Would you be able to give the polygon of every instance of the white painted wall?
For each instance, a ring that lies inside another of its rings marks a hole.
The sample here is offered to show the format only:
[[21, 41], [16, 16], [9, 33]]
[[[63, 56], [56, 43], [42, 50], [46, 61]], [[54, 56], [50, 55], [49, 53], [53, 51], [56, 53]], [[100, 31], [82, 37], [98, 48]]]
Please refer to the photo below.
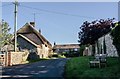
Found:
[[[105, 38], [106, 48], [107, 56], [113, 56], [111, 57], [118, 56], [117, 51], [115, 47], [112, 43], [113, 42], [111, 37], [109, 33], [106, 35], [105, 34]], [[102, 37], [97, 40], [99, 40], [99, 44], [103, 45], [103, 43], [104, 37]], [[103, 53], [103, 50], [102, 51]]]

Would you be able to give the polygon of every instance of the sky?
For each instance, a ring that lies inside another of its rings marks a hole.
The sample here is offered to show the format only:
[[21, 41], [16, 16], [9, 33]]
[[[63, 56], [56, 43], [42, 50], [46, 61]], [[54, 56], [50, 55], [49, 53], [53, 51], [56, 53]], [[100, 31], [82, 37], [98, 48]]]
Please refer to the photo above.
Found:
[[[96, 0], [98, 1], [94, 0], [29, 0], [29, 2], [118, 2], [120, 0]], [[0, 0], [3, 2], [12, 2], [16, 0], [14, 0]], [[21, 2], [26, 2], [27, 1], [28, 3], [28, 0], [17, 0]]]
[[[118, 19], [118, 3], [116, 2], [19, 2], [18, 9], [18, 22], [17, 29], [21, 28], [27, 22], [35, 21], [34, 20], [34, 15], [33, 15], [35, 12], [35, 20], [36, 24], [35, 28], [38, 30], [41, 29], [42, 33], [42, 34], [46, 39], [50, 41], [51, 45], [52, 44], [55, 42], [58, 44], [78, 43], [78, 33], [80, 29], [79, 28], [85, 20], [86, 21], [90, 21], [90, 22], [97, 19], [101, 19], [114, 18]], [[2, 8], [2, 19], [3, 19], [8, 22], [10, 27], [11, 27], [11, 31], [9, 32], [13, 33], [14, 31], [14, 4], [11, 3], [13, 2], [2, 2], [3, 7]]]

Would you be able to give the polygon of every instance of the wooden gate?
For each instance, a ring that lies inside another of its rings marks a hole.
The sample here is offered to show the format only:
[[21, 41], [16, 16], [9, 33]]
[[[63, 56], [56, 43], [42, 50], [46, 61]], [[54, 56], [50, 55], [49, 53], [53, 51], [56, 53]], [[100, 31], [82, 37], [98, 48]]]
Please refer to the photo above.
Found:
[[0, 64], [1, 66], [5, 66], [6, 64], [6, 55], [7, 54], [4, 53], [0, 54]]
[[2, 52], [4, 53], [0, 53], [0, 66], [9, 66], [10, 65], [11, 57], [9, 53], [7, 52]]

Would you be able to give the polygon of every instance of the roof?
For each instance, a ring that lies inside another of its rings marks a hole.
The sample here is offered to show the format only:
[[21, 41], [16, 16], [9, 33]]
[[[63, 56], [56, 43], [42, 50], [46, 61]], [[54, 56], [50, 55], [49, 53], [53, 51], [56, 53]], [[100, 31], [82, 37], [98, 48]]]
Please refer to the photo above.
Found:
[[32, 44], [37, 47], [40, 47], [38, 45], [29, 39], [23, 35], [22, 34], [18, 34], [18, 36], [20, 36]]
[[69, 49], [76, 48], [80, 48], [79, 44], [65, 44], [61, 45], [56, 45], [52, 48], [55, 49]]
[[42, 34], [41, 36], [41, 33], [40, 33], [34, 28], [35, 27], [30, 24], [31, 23], [26, 23], [23, 27], [18, 30], [17, 32], [18, 36], [20, 34], [23, 36], [29, 38], [27, 39], [26, 40], [30, 39], [28, 40], [30, 41], [31, 40], [33, 42], [38, 45], [42, 44], [41, 43], [41, 42], [46, 45], [50, 48], [52, 48], [52, 46], [50, 42], [46, 39], [45, 38]]

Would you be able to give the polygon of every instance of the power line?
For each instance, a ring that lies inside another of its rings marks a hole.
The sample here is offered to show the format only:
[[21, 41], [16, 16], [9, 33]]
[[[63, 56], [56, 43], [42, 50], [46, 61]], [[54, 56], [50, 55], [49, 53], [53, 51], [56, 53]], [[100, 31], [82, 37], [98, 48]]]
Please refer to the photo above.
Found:
[[98, 18], [85, 16], [82, 16], [74, 14], [63, 13], [61, 12], [53, 11], [42, 9], [32, 7], [23, 5], [19, 5], [22, 7], [23, 7], [36, 10], [44, 12], [52, 13], [57, 14], [65, 15], [77, 17], [87, 18], [92, 19], [100, 19]]

